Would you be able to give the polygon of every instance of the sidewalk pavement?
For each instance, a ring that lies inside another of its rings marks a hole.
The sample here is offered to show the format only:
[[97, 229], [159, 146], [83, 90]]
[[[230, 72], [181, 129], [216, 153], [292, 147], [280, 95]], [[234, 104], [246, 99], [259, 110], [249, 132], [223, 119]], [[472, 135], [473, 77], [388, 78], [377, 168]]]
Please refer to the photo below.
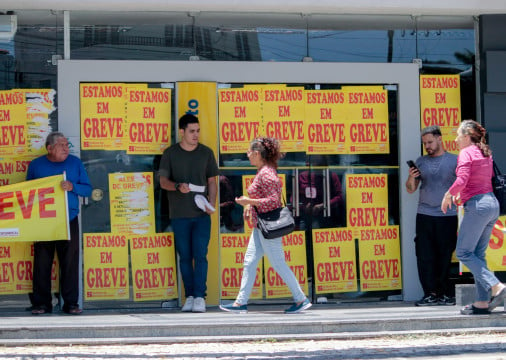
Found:
[[329, 304], [316, 304], [307, 311], [297, 314], [284, 314], [285, 305], [249, 305], [247, 314], [224, 313], [215, 306], [207, 308], [207, 313], [182, 313], [179, 308], [103, 310], [86, 310], [79, 316], [57, 313], [35, 316], [28, 312], [16, 312], [0, 313], [0, 344], [9, 346], [33, 344], [81, 344], [182, 343], [208, 341], [239, 341], [259, 339], [325, 339], [374, 337], [397, 334], [438, 332], [439, 333], [482, 333], [493, 332], [506, 333], [506, 313], [503, 307], [498, 307], [491, 315], [460, 315], [460, 306], [437, 306], [415, 307], [412, 302], [390, 301], [389, 302]]

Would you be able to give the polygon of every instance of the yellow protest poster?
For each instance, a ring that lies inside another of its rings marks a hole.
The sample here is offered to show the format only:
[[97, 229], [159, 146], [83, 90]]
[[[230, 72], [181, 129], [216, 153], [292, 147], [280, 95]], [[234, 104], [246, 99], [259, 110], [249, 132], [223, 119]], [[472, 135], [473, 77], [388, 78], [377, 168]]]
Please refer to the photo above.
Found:
[[127, 92], [126, 113], [126, 120], [128, 131], [128, 138], [127, 153], [132, 154], [162, 154], [164, 149], [169, 146], [171, 137], [171, 89], [146, 88], [145, 86], [136, 88], [129, 85]]
[[0, 134], [3, 134], [0, 138], [0, 157], [6, 157], [24, 155], [27, 149], [26, 124], [26, 105], [24, 93], [22, 90], [6, 90], [4, 91], [0, 91]]
[[260, 135], [262, 123], [262, 110], [261, 105], [262, 89], [259, 87], [251, 88], [227, 88], [218, 90], [219, 112], [219, 127], [220, 153], [245, 153], [249, 149], [249, 145], [251, 141]]
[[304, 87], [291, 87], [276, 85], [265, 85], [261, 94], [262, 110], [262, 133], [269, 137], [277, 138], [281, 142], [283, 152], [300, 152], [305, 150], [304, 143], [304, 120], [305, 116], [304, 97]]
[[304, 123], [305, 141], [305, 150], [307, 154], [346, 154], [349, 150], [346, 139], [349, 126], [348, 127], [346, 116], [346, 108], [344, 92], [340, 90], [305, 90], [305, 119]]
[[158, 233], [139, 236], [130, 236], [130, 249], [132, 269], [133, 295], [134, 301], [164, 300], [173, 299], [178, 297], [175, 252], [174, 237], [173, 233]]
[[111, 233], [85, 233], [83, 236], [84, 290], [84, 300], [106, 300], [129, 299], [128, 247], [128, 240], [125, 234]]
[[458, 154], [458, 150], [455, 142], [456, 132], [461, 121], [460, 81], [460, 75], [448, 74], [450, 75], [420, 75], [420, 98], [421, 128], [434, 125], [438, 125], [441, 129], [443, 141], [443, 145], [446, 151], [456, 154]]
[[[286, 263], [290, 267], [303, 291], [307, 295], [309, 294], [308, 290], [307, 269], [306, 253], [305, 232], [303, 231], [296, 231], [283, 237], [282, 240], [285, 259]], [[270, 263], [268, 257], [265, 257], [264, 262], [265, 286], [266, 298], [280, 298], [291, 297], [292, 295], [286, 284]]]
[[26, 156], [19, 156], [17, 157], [10, 157], [0, 158], [0, 186], [1, 186], [19, 183], [25, 181], [28, 167], [30, 161], [34, 158]]
[[313, 251], [315, 275], [315, 292], [318, 294], [348, 292], [357, 291], [358, 287], [357, 282], [357, 271], [355, 243], [352, 230], [348, 228], [329, 228], [325, 229], [312, 229], [313, 245]]
[[53, 176], [0, 187], [0, 241], [43, 241], [66, 240], [70, 238], [68, 226], [67, 193], [61, 188], [60, 184], [65, 178], [63, 174]]
[[346, 191], [347, 223], [349, 227], [367, 227], [384, 226], [388, 225], [388, 179], [386, 174], [346, 174]]
[[399, 229], [398, 225], [393, 226], [375, 227], [357, 230], [359, 234], [360, 282], [360, 287], [361, 291], [397, 290], [402, 288]]
[[46, 153], [45, 142], [48, 134], [53, 130], [50, 124], [51, 114], [56, 110], [55, 101], [56, 91], [53, 89], [26, 89], [24, 91], [26, 103], [26, 122], [27, 154], [34, 157], [43, 155]]
[[80, 104], [81, 140], [81, 150], [126, 150], [127, 146], [127, 130], [125, 117], [126, 109], [126, 94], [124, 84], [118, 83], [80, 83]]
[[[243, 271], [244, 256], [250, 239], [250, 234], [231, 233], [229, 234], [220, 234], [220, 299], [235, 299], [238, 294], [240, 288]], [[250, 297], [252, 299], [260, 299], [263, 297], [262, 274], [262, 260], [260, 260], [257, 266], [255, 281]]]
[[387, 154], [390, 152], [389, 141], [389, 123], [388, 100], [387, 91], [380, 87], [354, 87], [350, 86], [342, 89], [345, 95], [346, 107], [346, 114], [349, 125], [346, 138], [348, 153], [353, 154]]
[[155, 233], [154, 202], [153, 173], [149, 172], [140, 172], [136, 173], [114, 173], [108, 174], [109, 179], [111, 230], [113, 233], [132, 234], [142, 234]]

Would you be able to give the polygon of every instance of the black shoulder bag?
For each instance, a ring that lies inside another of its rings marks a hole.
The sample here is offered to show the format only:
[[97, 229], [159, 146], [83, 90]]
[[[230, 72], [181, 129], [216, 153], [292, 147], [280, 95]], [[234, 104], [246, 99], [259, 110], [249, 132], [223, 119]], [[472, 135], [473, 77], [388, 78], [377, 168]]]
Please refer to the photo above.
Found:
[[506, 214], [506, 175], [503, 175], [494, 160], [493, 164], [494, 172], [494, 176], [492, 177], [492, 181], [493, 191], [499, 203], [500, 215]]
[[273, 239], [287, 235], [291, 233], [295, 228], [295, 222], [291, 212], [286, 206], [284, 206], [265, 213], [261, 213], [254, 207], [257, 214], [257, 226], [262, 233], [265, 239]]

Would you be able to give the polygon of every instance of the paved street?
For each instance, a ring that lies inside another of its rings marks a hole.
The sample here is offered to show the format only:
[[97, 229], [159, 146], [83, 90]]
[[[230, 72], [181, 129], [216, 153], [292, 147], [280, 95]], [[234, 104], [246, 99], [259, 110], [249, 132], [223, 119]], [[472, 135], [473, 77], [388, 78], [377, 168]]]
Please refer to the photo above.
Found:
[[162, 359], [283, 359], [434, 359], [506, 359], [506, 332], [501, 332], [474, 334], [441, 334], [427, 333], [396, 335], [363, 339], [331, 340], [297, 340], [285, 341], [265, 340], [242, 342], [220, 342], [125, 345], [85, 345], [4, 347], [0, 348], [0, 359], [19, 360], [44, 360], [53, 359], [57, 360], [124, 359], [132, 360], [143, 359], [157, 360]]

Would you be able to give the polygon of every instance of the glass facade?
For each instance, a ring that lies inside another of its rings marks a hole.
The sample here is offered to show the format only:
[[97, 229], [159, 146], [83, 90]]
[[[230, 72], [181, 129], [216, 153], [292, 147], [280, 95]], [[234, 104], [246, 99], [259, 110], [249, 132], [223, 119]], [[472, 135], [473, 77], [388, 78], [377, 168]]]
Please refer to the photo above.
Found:
[[[198, 59], [211, 61], [340, 62], [385, 63], [411, 63], [415, 59], [421, 59], [420, 74], [461, 74], [462, 118], [476, 118], [474, 69], [475, 37], [474, 19], [465, 17], [357, 16], [319, 16], [203, 13], [193, 16], [186, 13], [104, 13], [72, 11], [70, 15], [70, 60], [144, 60], [149, 67], [149, 61]], [[287, 204], [296, 211], [297, 229], [306, 232], [306, 241], [310, 242], [312, 229], [347, 226], [342, 214], [346, 204], [345, 199], [330, 210], [327, 215], [306, 213], [297, 180], [306, 175], [320, 181], [330, 179], [329, 191], [337, 186], [331, 180], [344, 184], [346, 173], [369, 174], [380, 173], [388, 175], [389, 224], [399, 224], [399, 160], [397, 131], [398, 127], [397, 110], [399, 101], [396, 84], [378, 84], [388, 90], [390, 154], [308, 156], [303, 152], [289, 152], [280, 164], [280, 171], [287, 179]], [[64, 52], [63, 12], [25, 11], [18, 13], [17, 32], [13, 38], [0, 40], [0, 89], [29, 88], [57, 88], [57, 60]], [[242, 193], [241, 176], [253, 173], [244, 154], [220, 154], [220, 228], [222, 233], [241, 232], [244, 227], [240, 207], [230, 200]], [[82, 151], [81, 156], [96, 188], [107, 188], [107, 174], [114, 172], [157, 171], [159, 156], [129, 155], [122, 151]], [[83, 208], [82, 232], [109, 232], [109, 204], [106, 192], [103, 201], [87, 203]], [[164, 231], [169, 225], [165, 196], [160, 188], [155, 188], [156, 232]], [[401, 291], [364, 293], [356, 292], [334, 296], [356, 298], [374, 296], [382, 300]], [[340, 89], [342, 84], [297, 84], [307, 89]], [[93, 303], [86, 306], [135, 306], [132, 301], [114, 303]], [[307, 256], [310, 265], [313, 252], [309, 246]], [[150, 83], [148, 87], [163, 87], [167, 84]], [[323, 183], [314, 187], [317, 191], [324, 187]], [[176, 125], [173, 113], [171, 126]]]

